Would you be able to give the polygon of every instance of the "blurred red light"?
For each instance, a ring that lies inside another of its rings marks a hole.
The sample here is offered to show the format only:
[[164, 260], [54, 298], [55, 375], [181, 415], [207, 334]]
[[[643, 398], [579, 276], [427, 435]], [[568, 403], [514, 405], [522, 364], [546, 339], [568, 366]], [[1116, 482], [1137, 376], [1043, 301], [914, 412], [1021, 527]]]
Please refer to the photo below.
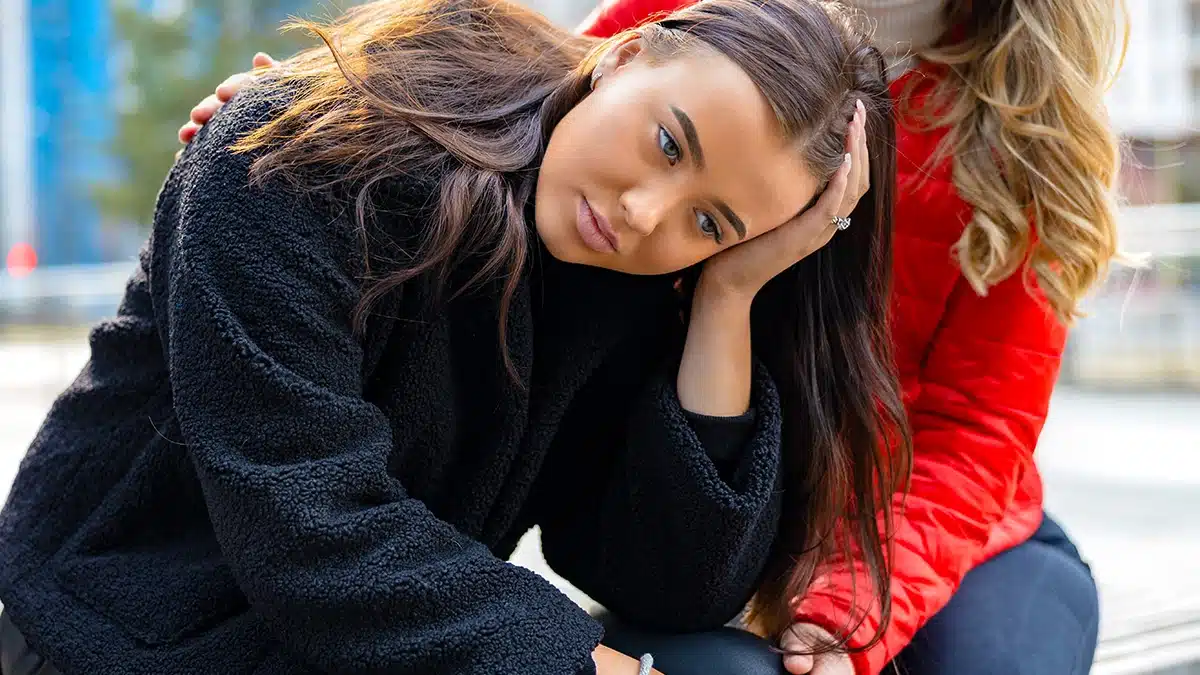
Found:
[[9, 250], [6, 260], [6, 267], [9, 275], [16, 278], [27, 276], [37, 267], [37, 256], [36, 252], [32, 246], [26, 243], [17, 243]]

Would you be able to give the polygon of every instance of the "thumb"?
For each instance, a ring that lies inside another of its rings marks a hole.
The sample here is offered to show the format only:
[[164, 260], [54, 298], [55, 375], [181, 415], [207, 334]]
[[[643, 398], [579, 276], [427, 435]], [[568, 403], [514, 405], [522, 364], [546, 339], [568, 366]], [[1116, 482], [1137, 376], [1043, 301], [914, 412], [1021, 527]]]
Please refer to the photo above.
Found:
[[783, 660], [784, 669], [791, 675], [806, 675], [810, 673], [814, 664], [814, 657], [810, 655], [795, 655], [791, 656], [785, 656]]
[[782, 637], [780, 646], [785, 653], [783, 660], [784, 669], [791, 675], [806, 675], [811, 671], [814, 665], [814, 656], [807, 654], [788, 654], [788, 652], [799, 652], [811, 649], [806, 640], [798, 631], [799, 626], [793, 626]]

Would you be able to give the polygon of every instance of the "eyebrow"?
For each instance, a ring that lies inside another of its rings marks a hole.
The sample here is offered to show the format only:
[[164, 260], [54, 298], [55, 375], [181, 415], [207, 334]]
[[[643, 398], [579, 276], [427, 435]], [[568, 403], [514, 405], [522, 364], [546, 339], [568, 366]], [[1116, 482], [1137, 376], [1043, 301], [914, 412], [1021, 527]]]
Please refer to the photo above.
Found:
[[[703, 152], [695, 125], [687, 114], [683, 110], [671, 104], [669, 108], [683, 130], [689, 154], [695, 166], [699, 169], [704, 169], [704, 159]], [[739, 240], [744, 240], [746, 236], [746, 228], [743, 222], [726, 203], [718, 200], [715, 204], [738, 234]]]
[[737, 233], [740, 240], [744, 240], [746, 236], [746, 228], [744, 224], [736, 214], [732, 210], [729, 206], [722, 201], [716, 201], [715, 205], [724, 215], [729, 221]]
[[690, 118], [684, 111], [673, 105], [672, 104], [669, 108], [683, 129], [689, 153], [696, 167], [700, 169], [704, 169], [704, 160], [703, 153], [695, 126]]

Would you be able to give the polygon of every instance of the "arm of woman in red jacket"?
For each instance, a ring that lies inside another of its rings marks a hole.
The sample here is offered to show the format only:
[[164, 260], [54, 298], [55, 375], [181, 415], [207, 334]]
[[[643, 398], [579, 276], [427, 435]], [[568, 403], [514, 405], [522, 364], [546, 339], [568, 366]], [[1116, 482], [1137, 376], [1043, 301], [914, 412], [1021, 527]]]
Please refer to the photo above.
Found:
[[[911, 491], [894, 499], [892, 620], [879, 644], [851, 656], [856, 675], [877, 675], [911, 640], [916, 631], [948, 602], [968, 571], [983, 561], [988, 537], [1010, 507], [1026, 472], [1032, 470], [1034, 450], [1045, 419], [1067, 332], [1039, 298], [1030, 295], [1020, 273], [991, 288], [987, 296], [979, 297], [963, 278], [958, 281], [920, 373], [919, 391], [909, 408], [914, 437], [914, 459]], [[834, 561], [797, 607], [797, 619], [834, 633], [845, 628], [852, 614], [851, 567]], [[857, 619], [865, 606], [871, 610], [851, 639], [851, 646], [861, 646], [870, 639], [879, 623], [878, 608], [870, 606], [869, 585], [861, 568], [857, 580]]]

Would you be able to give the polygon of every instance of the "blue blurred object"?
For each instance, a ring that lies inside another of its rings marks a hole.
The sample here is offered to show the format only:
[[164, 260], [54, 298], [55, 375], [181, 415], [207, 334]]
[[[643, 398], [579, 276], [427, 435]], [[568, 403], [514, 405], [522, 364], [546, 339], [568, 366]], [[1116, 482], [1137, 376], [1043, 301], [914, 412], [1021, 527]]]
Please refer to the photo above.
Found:
[[108, 99], [114, 87], [109, 69], [112, 25], [109, 0], [32, 0], [28, 17], [30, 25], [32, 116], [34, 139], [34, 214], [37, 225], [34, 244], [41, 264], [48, 265], [97, 263], [102, 261], [100, 216], [87, 194], [88, 184], [102, 176], [107, 165], [103, 147], [112, 131], [114, 113]]

